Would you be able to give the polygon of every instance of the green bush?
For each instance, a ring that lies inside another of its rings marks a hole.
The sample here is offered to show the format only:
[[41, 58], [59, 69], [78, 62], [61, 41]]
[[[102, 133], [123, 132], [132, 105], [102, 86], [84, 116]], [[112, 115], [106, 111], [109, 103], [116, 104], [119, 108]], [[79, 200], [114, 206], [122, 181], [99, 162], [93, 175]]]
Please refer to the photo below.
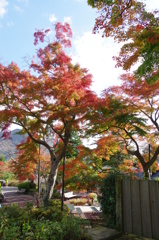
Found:
[[[61, 208], [61, 200], [58, 200], [52, 199], [50, 200], [49, 201], [49, 206], [51, 207], [55, 207], [60, 210]], [[68, 206], [64, 205], [64, 212], [66, 210], [67, 213], [67, 208], [66, 207]]]
[[61, 204], [61, 200], [50, 199], [49, 202], [49, 206], [59, 206], [59, 208]]
[[61, 239], [65, 239], [84, 240], [91, 240], [92, 238], [86, 233], [85, 226], [88, 222], [86, 224], [85, 220], [84, 220], [80, 218], [76, 218], [71, 215], [72, 216], [67, 216], [62, 219], [61, 223], [63, 234], [63, 238]]
[[104, 177], [103, 183], [101, 189], [102, 196], [99, 196], [98, 199], [101, 205], [102, 212], [105, 218], [107, 227], [116, 228], [116, 200], [115, 183], [115, 178], [120, 175], [120, 176], [122, 175], [117, 172], [116, 172], [109, 174], [105, 179]]
[[31, 187], [30, 184], [32, 183], [28, 182], [21, 182], [23, 183], [19, 183], [17, 186], [19, 190], [22, 189], [26, 189], [26, 191], [29, 191]]
[[33, 208], [30, 204], [25, 208], [21, 208], [14, 204], [15, 205], [6, 206], [0, 209], [0, 232], [1, 240], [24, 239], [28, 240], [32, 239], [43, 240], [65, 240], [69, 239], [78, 240], [91, 240], [90, 236], [85, 232], [84, 226], [89, 223], [81, 219], [72, 216], [68, 214], [67, 208], [66, 207], [62, 213], [60, 210], [60, 201], [51, 201], [49, 206], [46, 208], [43, 207], [39, 208]]
[[34, 204], [33, 202], [28, 202], [24, 205], [28, 208], [33, 208]]
[[3, 206], [0, 210], [0, 212], [2, 215], [0, 215], [0, 218], [1, 216], [3, 219], [3, 213], [6, 217], [7, 215], [7, 218], [11, 220], [17, 217], [17, 218], [21, 216], [23, 212], [21, 208], [19, 208], [18, 204], [14, 204], [16, 203], [12, 204], [9, 206]]
[[13, 226], [13, 224], [6, 228], [5, 227], [5, 232], [2, 237], [2, 240], [22, 239], [31, 240], [29, 239], [35, 240], [33, 239], [44, 240], [65, 240], [69, 239], [78, 240], [91, 240], [92, 238], [86, 233], [84, 228], [79, 225], [80, 224], [81, 224], [78, 218], [69, 217], [69, 218], [64, 219], [61, 223], [56, 221], [52, 222], [48, 220], [43, 220], [39, 221], [33, 219], [31, 224], [28, 222], [23, 222], [22, 227], [17, 224], [16, 222]]
[[27, 192], [31, 190], [29, 189], [35, 189], [30, 191], [35, 191], [36, 193], [36, 184], [28, 181], [29, 182], [23, 182], [18, 184], [17, 186], [19, 190], [22, 189], [26, 189]]

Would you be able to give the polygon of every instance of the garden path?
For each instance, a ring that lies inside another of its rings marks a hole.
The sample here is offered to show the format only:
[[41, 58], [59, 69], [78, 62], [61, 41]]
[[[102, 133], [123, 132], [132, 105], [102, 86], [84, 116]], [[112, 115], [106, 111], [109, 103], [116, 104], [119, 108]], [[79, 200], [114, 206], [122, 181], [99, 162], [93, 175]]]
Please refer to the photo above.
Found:
[[20, 207], [24, 207], [28, 202], [35, 204], [36, 204], [36, 202], [33, 196], [25, 194], [13, 192], [7, 192], [5, 193], [4, 194], [5, 198], [5, 202], [0, 204], [2, 205], [1, 206], [9, 205], [15, 203], [19, 205]]

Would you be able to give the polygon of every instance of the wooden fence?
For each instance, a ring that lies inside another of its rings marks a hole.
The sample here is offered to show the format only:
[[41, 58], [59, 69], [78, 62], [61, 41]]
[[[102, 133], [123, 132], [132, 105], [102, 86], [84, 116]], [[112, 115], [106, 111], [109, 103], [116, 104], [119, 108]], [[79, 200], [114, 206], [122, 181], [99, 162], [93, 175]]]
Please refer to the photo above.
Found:
[[118, 229], [122, 230], [126, 233], [130, 233], [154, 239], [159, 240], [159, 181], [149, 180], [138, 180], [122, 179], [118, 178], [116, 181], [116, 207], [117, 223]]

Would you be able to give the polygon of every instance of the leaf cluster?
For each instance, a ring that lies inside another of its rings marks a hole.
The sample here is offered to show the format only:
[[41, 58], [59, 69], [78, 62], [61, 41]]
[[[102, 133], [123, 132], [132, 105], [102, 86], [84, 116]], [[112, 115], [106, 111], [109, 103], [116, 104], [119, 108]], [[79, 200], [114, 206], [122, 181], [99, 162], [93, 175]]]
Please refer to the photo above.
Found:
[[148, 84], [153, 83], [158, 80], [159, 74], [159, 68], [158, 55], [159, 45], [158, 41], [159, 37], [159, 11], [157, 10], [150, 12], [146, 11], [145, 5], [143, 1], [131, 0], [114, 1], [110, 0], [99, 0], [95, 1], [87, 0], [88, 4], [95, 7], [99, 10], [99, 17], [97, 17], [95, 21], [94, 32], [95, 33], [102, 31], [104, 37], [112, 37], [119, 42], [126, 42], [121, 49], [119, 55], [113, 58], [117, 61], [116, 67], [121, 67], [125, 70], [129, 70], [131, 67], [137, 63], [139, 65], [134, 72], [135, 75], [138, 80], [144, 79]]

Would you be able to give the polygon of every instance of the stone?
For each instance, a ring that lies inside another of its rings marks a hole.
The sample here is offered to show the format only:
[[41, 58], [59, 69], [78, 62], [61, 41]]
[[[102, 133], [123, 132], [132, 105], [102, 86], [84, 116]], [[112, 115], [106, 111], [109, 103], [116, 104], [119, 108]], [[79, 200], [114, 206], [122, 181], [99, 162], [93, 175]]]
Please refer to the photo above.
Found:
[[92, 228], [87, 230], [90, 235], [92, 236], [93, 240], [111, 240], [120, 236], [121, 236], [121, 233], [114, 229], [107, 228], [107, 227], [100, 226], [98, 227]]

